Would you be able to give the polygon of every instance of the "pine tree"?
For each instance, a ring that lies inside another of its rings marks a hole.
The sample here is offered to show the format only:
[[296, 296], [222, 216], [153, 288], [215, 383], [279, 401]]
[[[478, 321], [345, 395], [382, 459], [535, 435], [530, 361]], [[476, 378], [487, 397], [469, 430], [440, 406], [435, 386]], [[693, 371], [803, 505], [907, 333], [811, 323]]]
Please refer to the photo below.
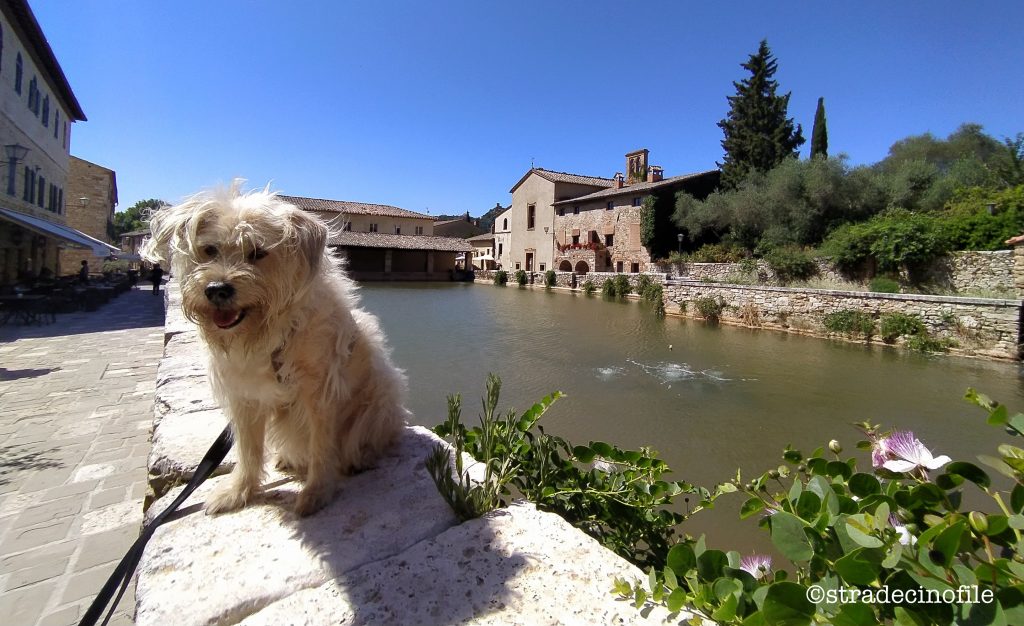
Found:
[[819, 97], [812, 131], [810, 156], [813, 160], [817, 155], [823, 158], [828, 158], [828, 139], [827, 126], [823, 98]]
[[795, 156], [797, 150], [805, 141], [802, 135], [802, 128], [787, 116], [790, 93], [780, 96], [775, 94], [779, 84], [771, 78], [777, 70], [777, 63], [771, 53], [766, 40], [761, 41], [758, 52], [741, 66], [751, 73], [750, 77], [734, 84], [737, 95], [728, 97], [730, 108], [727, 118], [718, 123], [725, 136], [722, 143], [725, 154], [723, 163], [718, 164], [722, 171], [721, 184], [726, 189], [736, 188], [751, 171], [768, 172], [788, 157]]

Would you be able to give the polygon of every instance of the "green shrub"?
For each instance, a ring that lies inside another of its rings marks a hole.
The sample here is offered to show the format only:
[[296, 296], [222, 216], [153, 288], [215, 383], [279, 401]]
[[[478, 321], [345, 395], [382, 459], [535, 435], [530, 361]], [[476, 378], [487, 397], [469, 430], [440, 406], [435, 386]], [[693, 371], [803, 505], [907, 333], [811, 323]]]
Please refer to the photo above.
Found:
[[602, 285], [602, 296], [606, 298], [610, 298], [615, 297], [615, 285], [611, 278], [606, 279]]
[[624, 274], [619, 274], [614, 277], [613, 281], [615, 296], [617, 298], [624, 298], [631, 293], [631, 288], [628, 276]]
[[883, 276], [877, 276], [872, 279], [869, 284], [869, 290], [873, 292], [882, 293], [900, 293], [900, 286], [898, 282], [891, 278]]
[[546, 288], [550, 288], [554, 286], [556, 281], [556, 273], [552, 270], [547, 270], [544, 275], [544, 280]]
[[493, 280], [493, 284], [501, 286], [505, 286], [508, 280], [508, 274], [505, 270], [500, 270], [494, 273]]
[[915, 315], [910, 315], [899, 312], [882, 314], [880, 321], [880, 335], [884, 342], [891, 343], [901, 336], [926, 335], [927, 331], [925, 326], [921, 319]]
[[637, 280], [636, 293], [639, 295], [644, 296], [647, 290], [652, 286], [653, 282], [650, 276], [646, 274], [640, 274]]
[[706, 321], [717, 322], [725, 308], [725, 304], [724, 299], [707, 296], [695, 299], [694, 304], [698, 312]]
[[522, 286], [526, 286], [528, 280], [527, 273], [523, 270], [517, 270], [515, 273], [515, 279], [518, 285]]
[[588, 280], [588, 281], [584, 282], [583, 286], [583, 290], [584, 294], [589, 296], [594, 294], [596, 288], [593, 282]]
[[922, 267], [950, 250], [950, 242], [939, 222], [939, 218], [932, 214], [919, 214], [900, 209], [891, 209], [863, 223], [845, 225], [832, 232], [822, 245], [822, 249], [838, 266], [847, 271], [857, 271], [866, 261], [873, 260], [879, 270], [893, 273], [901, 268]]
[[806, 280], [817, 274], [817, 266], [812, 255], [800, 248], [793, 246], [786, 246], [772, 249], [765, 255], [764, 259], [783, 283], [788, 283], [795, 280]]
[[117, 260], [115, 261], [103, 261], [101, 272], [105, 274], [110, 273], [126, 273], [130, 267], [129, 262], [124, 260]]
[[720, 243], [718, 244], [707, 244], [701, 247], [689, 254], [686, 260], [690, 262], [715, 263], [734, 263], [739, 262], [748, 255], [746, 251], [741, 247], [734, 245]]
[[664, 317], [665, 313], [663, 294], [663, 288], [661, 284], [655, 283], [651, 283], [641, 294], [644, 301], [652, 303], [655, 309], [655, 314], [659, 317]]
[[874, 334], [874, 321], [872, 316], [862, 311], [851, 309], [844, 309], [832, 313], [826, 314], [823, 319], [824, 328], [830, 333], [841, 334], [851, 337], [861, 335], [866, 341]]
[[958, 346], [957, 342], [948, 338], [936, 338], [927, 333], [919, 335], [914, 335], [907, 338], [906, 345], [909, 349], [921, 352], [948, 352], [950, 348]]

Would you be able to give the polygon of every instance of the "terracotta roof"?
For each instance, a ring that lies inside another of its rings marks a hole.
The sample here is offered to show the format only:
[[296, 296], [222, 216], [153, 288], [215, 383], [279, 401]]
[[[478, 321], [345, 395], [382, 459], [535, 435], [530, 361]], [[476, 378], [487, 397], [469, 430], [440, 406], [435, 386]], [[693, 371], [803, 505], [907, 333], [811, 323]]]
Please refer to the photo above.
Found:
[[1004, 242], [1008, 245], [1014, 245], [1014, 246], [1019, 244], [1024, 243], [1024, 234], [1011, 238]]
[[475, 241], [485, 241], [492, 240], [493, 242], [494, 237], [494, 233], [486, 233], [467, 238], [465, 240], [470, 242]]
[[416, 235], [401, 235], [342, 231], [331, 234], [328, 245], [337, 246], [421, 250], [453, 252], [465, 252], [474, 250], [472, 245], [459, 238]]
[[278, 194], [279, 198], [294, 205], [299, 208], [310, 211], [328, 212], [350, 214], [376, 215], [405, 218], [425, 219], [433, 221], [433, 217], [405, 209], [386, 205], [301, 197]]
[[606, 178], [581, 175], [563, 172], [552, 171], [539, 168], [532, 168], [511, 188], [510, 193], [514, 192], [531, 174], [536, 174], [552, 182], [559, 182], [594, 186], [599, 187], [610, 187], [614, 185], [614, 180]]
[[638, 193], [648, 192], [662, 187], [708, 176], [719, 174], [718, 169], [670, 177], [656, 182], [648, 182], [634, 183], [619, 189], [611, 188], [602, 190], [582, 196], [565, 200], [554, 202], [554, 206], [580, 203], [593, 200], [618, 196], [634, 196]]
[[73, 120], [86, 121], [86, 117], [75, 95], [40, 26], [26, 0], [10, 0], [2, 3], [5, 13], [9, 11], [11, 20], [24, 33], [27, 40], [23, 42], [36, 62], [40, 65], [40, 69], [45, 78], [49, 78], [57, 95], [64, 103]]

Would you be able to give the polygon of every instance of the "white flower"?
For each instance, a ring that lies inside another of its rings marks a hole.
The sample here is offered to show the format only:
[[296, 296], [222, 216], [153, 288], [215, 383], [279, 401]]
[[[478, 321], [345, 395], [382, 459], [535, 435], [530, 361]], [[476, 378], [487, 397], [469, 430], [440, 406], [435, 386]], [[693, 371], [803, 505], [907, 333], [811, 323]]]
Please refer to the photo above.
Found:
[[771, 571], [772, 561], [771, 556], [765, 555], [756, 555], [745, 556], [741, 558], [740, 568], [757, 578], [761, 578]]
[[920, 468], [927, 470], [932, 470], [940, 468], [951, 461], [950, 457], [943, 455], [935, 457], [911, 431], [894, 431], [888, 436], [875, 442], [875, 446], [872, 455], [872, 461], [875, 468], [881, 467], [894, 472], [904, 473]]
[[899, 535], [899, 543], [906, 546], [913, 546], [916, 542], [916, 537], [900, 522], [894, 514], [890, 514], [888, 520], [890, 524]]

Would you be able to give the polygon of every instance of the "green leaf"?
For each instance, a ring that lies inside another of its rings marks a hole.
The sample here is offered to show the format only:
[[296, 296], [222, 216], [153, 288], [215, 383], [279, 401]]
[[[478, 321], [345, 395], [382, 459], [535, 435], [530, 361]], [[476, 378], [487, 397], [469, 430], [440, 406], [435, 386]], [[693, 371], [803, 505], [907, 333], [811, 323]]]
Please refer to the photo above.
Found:
[[677, 576], [685, 576], [688, 571], [696, 567], [697, 560], [693, 550], [688, 544], [682, 543], [678, 543], [669, 550], [666, 561], [667, 566], [673, 570]]
[[1024, 530], [1024, 515], [1020, 514], [1016, 514], [1008, 517], [1008, 525], [1012, 528], [1019, 530]]
[[850, 466], [843, 462], [839, 461], [832, 461], [827, 464], [826, 472], [829, 476], [834, 477], [842, 476], [844, 479], [848, 479], [852, 476], [853, 472]]
[[897, 606], [894, 611], [896, 619], [894, 623], [898, 626], [929, 626], [929, 621], [925, 617], [905, 608], [901, 606]]
[[597, 455], [604, 457], [608, 457], [612, 455], [613, 451], [612, 446], [604, 442], [592, 442], [590, 445], [590, 449]]
[[863, 498], [881, 492], [881, 487], [877, 478], [871, 474], [863, 473], [856, 473], [851, 476], [848, 481], [848, 486], [852, 494], [860, 498]]
[[740, 519], [745, 519], [764, 510], [766, 505], [762, 499], [754, 497], [747, 500], [740, 509]]
[[890, 549], [882, 563], [882, 567], [889, 569], [895, 568], [901, 558], [903, 545], [897, 542]]
[[1016, 484], [1011, 492], [1010, 499], [1010, 506], [1012, 511], [1016, 513], [1024, 512], [1024, 485]]
[[592, 462], [596, 456], [594, 452], [590, 447], [584, 446], [577, 446], [573, 448], [573, 454], [580, 463], [588, 464]]
[[806, 598], [806, 589], [803, 585], [786, 581], [771, 584], [764, 599], [763, 612], [766, 624], [773, 626], [802, 626], [810, 624], [815, 612], [815, 606]]
[[980, 468], [972, 463], [962, 462], [951, 462], [944, 468], [946, 473], [954, 475], [958, 475], [984, 488], [990, 487], [991, 483], [989, 476]]
[[822, 501], [816, 494], [810, 491], [805, 491], [800, 496], [796, 504], [795, 511], [797, 516], [809, 522], [813, 521], [817, 516], [821, 510]]
[[878, 620], [873, 611], [868, 604], [858, 602], [854, 603], [844, 604], [836, 615], [832, 618], [831, 622], [833, 626], [864, 626], [878, 624]]
[[712, 620], [721, 623], [731, 621], [736, 616], [736, 612], [738, 605], [738, 598], [736, 595], [730, 594], [725, 599], [718, 608], [712, 614]]
[[870, 548], [880, 548], [884, 543], [877, 537], [871, 534], [875, 528], [873, 522], [869, 520], [867, 514], [858, 514], [847, 517], [845, 527], [848, 535], [854, 542], [863, 547]]
[[678, 581], [677, 577], [671, 567], [664, 567], [663, 570], [663, 574], [665, 587], [669, 589], [670, 591], [676, 589], [678, 586]]
[[682, 588], [676, 587], [678, 588], [673, 589], [666, 600], [666, 606], [670, 613], [675, 613], [681, 610], [684, 605], [687, 596]]
[[884, 554], [881, 550], [861, 548], [841, 558], [835, 562], [836, 572], [848, 583], [854, 585], [868, 585], [877, 580]]
[[722, 576], [724, 572], [724, 568], [728, 566], [728, 558], [725, 552], [718, 550], [708, 549], [697, 558], [697, 569], [699, 578], [704, 581], [709, 582], [713, 581]]
[[1001, 425], [1006, 424], [1009, 418], [1007, 408], [1005, 405], [1001, 405], [990, 411], [987, 421], [988, 425]]
[[808, 561], [813, 555], [812, 546], [804, 530], [805, 524], [798, 517], [786, 512], [779, 512], [770, 517], [770, 534], [772, 543], [788, 559], [795, 562]]
[[961, 538], [966, 528], [966, 523], [961, 520], [942, 531], [935, 540], [932, 545], [933, 549], [938, 551], [943, 555], [945, 567], [949, 567], [953, 558], [959, 549]]
[[1024, 587], [1018, 586], [1000, 589], [995, 595], [1000, 604], [1004, 612], [1005, 617], [1008, 624], [1024, 624]]
[[635, 608], [639, 608], [643, 606], [646, 601], [647, 597], [647, 592], [641, 587], [637, 585], [634, 591], [635, 595], [633, 604]]

